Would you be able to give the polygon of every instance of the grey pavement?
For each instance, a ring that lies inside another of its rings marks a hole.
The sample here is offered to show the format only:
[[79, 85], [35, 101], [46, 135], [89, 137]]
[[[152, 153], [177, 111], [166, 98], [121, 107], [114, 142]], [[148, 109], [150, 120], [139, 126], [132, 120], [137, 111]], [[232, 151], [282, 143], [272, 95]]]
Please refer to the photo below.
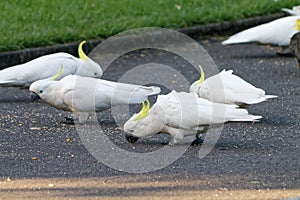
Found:
[[[300, 129], [300, 72], [297, 61], [292, 57], [278, 57], [275, 52], [277, 48], [262, 45], [248, 44], [223, 47], [218, 39], [199, 40], [212, 57], [220, 69], [233, 69], [236, 74], [258, 87], [263, 88], [269, 94], [278, 95], [279, 97], [260, 104], [249, 107], [249, 112], [264, 116], [260, 123], [231, 123], [225, 124], [221, 136], [211, 152], [201, 160], [198, 155], [201, 145], [192, 146], [177, 160], [165, 168], [152, 172], [142, 174], [145, 178], [155, 181], [167, 180], [174, 182], [192, 180], [206, 180], [212, 177], [214, 181], [208, 184], [201, 184], [177, 189], [199, 190], [224, 188], [237, 190], [241, 189], [267, 189], [282, 190], [289, 189], [300, 190], [300, 158], [299, 153]], [[0, 128], [0, 176], [4, 179], [8, 177], [13, 179], [42, 178], [90, 178], [133, 177], [137, 175], [115, 170], [97, 161], [86, 149], [82, 143], [74, 125], [69, 125], [61, 123], [70, 113], [56, 110], [42, 102], [31, 103], [28, 91], [14, 88], [0, 88], [0, 105], [1, 109]], [[116, 80], [127, 70], [139, 64], [154, 62], [171, 65], [175, 69], [183, 73], [190, 82], [197, 80], [199, 75], [186, 61], [166, 52], [153, 50], [145, 50], [131, 53], [120, 58], [105, 72], [103, 78], [112, 80]], [[98, 119], [106, 135], [119, 147], [138, 152], [149, 152], [163, 147], [170, 138], [166, 134], [140, 140], [135, 144], [130, 144], [126, 141], [122, 132], [114, 122], [110, 110], [98, 114]], [[121, 189], [117, 190], [74, 190], [72, 195], [117, 196], [127, 196], [136, 192], [156, 192], [173, 189], [144, 187], [136, 190]]]

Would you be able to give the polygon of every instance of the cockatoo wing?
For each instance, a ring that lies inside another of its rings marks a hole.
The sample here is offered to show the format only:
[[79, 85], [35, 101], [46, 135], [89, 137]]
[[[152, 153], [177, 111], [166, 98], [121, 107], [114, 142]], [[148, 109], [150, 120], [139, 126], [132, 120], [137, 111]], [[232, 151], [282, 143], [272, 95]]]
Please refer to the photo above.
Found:
[[63, 97], [65, 103], [75, 111], [85, 112], [89, 112], [101, 110], [108, 108], [112, 105], [125, 104], [140, 103], [146, 100], [148, 96], [153, 95], [160, 93], [160, 87], [148, 87], [137, 85], [114, 82], [104, 80], [78, 76], [74, 75], [69, 75], [61, 80], [62, 86], [63, 84], [61, 91], [63, 95], [68, 94]]
[[161, 91], [159, 87], [155, 87], [153, 86], [149, 87], [138, 85], [115, 82], [113, 82], [100, 79], [98, 83], [96, 93], [98, 98], [96, 98], [97, 102], [99, 98], [99, 100], [103, 101], [103, 100], [110, 105], [110, 104], [114, 105], [121, 104], [131, 104], [140, 103], [146, 100], [149, 96], [158, 94]]
[[64, 104], [68, 107], [70, 111], [77, 112], [94, 112], [97, 108], [97, 104], [95, 103], [101, 104], [102, 109], [109, 107], [109, 105], [104, 102], [96, 102], [96, 90], [99, 79], [78, 76], [76, 75], [69, 75], [60, 80], [61, 86], [60, 92], [59, 96], [60, 96]]
[[197, 95], [193, 93], [179, 93], [175, 91], [173, 91], [166, 95], [159, 95], [155, 104], [154, 105], [152, 109], [158, 106], [164, 111], [166, 122], [165, 122], [167, 126], [174, 128], [189, 129], [197, 129], [198, 125], [198, 121], [197, 102]]
[[209, 125], [212, 113], [212, 104], [210, 101], [197, 97], [197, 95], [193, 93], [189, 93], [172, 91], [172, 92], [166, 95], [158, 95], [157, 103], [153, 106], [158, 105], [162, 108], [167, 116], [167, 125], [173, 128], [188, 129], [195, 129], [199, 126], [204, 125]]
[[224, 70], [219, 74], [220, 76], [225, 89], [225, 95], [227, 99], [228, 97], [228, 101], [232, 102], [241, 103], [252, 104], [259, 103], [268, 99], [269, 98], [277, 98], [277, 96], [273, 95], [266, 95], [264, 90], [256, 87], [239, 77], [235, 75], [234, 75], [232, 70]]
[[61, 75], [58, 79], [67, 75], [72, 74], [76, 71], [76, 58], [69, 54], [65, 53], [55, 53], [57, 54], [52, 54], [44, 56], [38, 58], [23, 64], [14, 66], [4, 69], [0, 71], [0, 86], [4, 86], [29, 87], [31, 83], [35, 82], [35, 81], [48, 78], [54, 76], [59, 70], [61, 65], [63, 66], [63, 70]]
[[263, 117], [259, 116], [250, 115], [246, 109], [240, 109], [237, 105], [229, 104], [216, 103], [206, 100], [207, 99], [198, 98], [198, 112], [201, 113], [200, 116], [200, 123], [207, 124], [216, 124], [228, 122], [233, 121], [238, 121], [245, 122], [243, 121], [253, 122], [258, 120], [262, 118]]
[[223, 123], [231, 121], [248, 121], [253, 122], [258, 120], [262, 118], [261, 116], [250, 115], [246, 109], [241, 109], [236, 105], [214, 103], [205, 99], [198, 98], [196, 94], [190, 93], [172, 91], [172, 92], [167, 95], [159, 95], [157, 102], [154, 106], [159, 105], [164, 111], [167, 116], [167, 125], [174, 128], [189, 129], [197, 129], [197, 127], [206, 125]]
[[211, 101], [215, 102], [233, 104], [253, 104], [262, 102], [269, 98], [275, 98], [278, 96], [270, 95], [265, 95], [265, 91], [252, 85], [239, 77], [233, 74], [233, 70], [223, 70], [222, 72], [205, 80], [200, 89], [199, 92], [200, 97], [211, 100]]
[[300, 28], [299, 21], [300, 17], [298, 16], [287, 16], [289, 17], [284, 17], [265, 24], [260, 25], [249, 29], [247, 29], [232, 36], [228, 39], [222, 42], [223, 45], [235, 44], [239, 43], [258, 42], [264, 44], [272, 44], [282, 46], [288, 46], [290, 42], [290, 38], [296, 33], [299, 32]]

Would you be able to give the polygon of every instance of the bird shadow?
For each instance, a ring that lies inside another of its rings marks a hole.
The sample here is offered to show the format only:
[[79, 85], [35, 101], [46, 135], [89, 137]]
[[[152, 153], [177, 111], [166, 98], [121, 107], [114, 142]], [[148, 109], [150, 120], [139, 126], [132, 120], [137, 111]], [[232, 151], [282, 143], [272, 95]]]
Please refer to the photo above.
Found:
[[2, 98], [0, 99], [0, 103], [31, 103], [31, 102], [30, 98], [24, 98], [26, 97], [22, 98], [9, 97], [7, 98]]

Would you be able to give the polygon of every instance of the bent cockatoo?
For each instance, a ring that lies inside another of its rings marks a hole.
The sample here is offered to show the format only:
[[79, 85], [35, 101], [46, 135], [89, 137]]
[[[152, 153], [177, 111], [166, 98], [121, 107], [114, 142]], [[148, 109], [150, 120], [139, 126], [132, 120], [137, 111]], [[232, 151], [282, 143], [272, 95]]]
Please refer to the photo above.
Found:
[[232, 70], [227, 70], [229, 71], [223, 70], [218, 74], [210, 77], [205, 80], [205, 75], [203, 70], [201, 66], [199, 66], [201, 74], [200, 79], [192, 84], [190, 88], [190, 92], [195, 93], [200, 97], [217, 103], [234, 104], [241, 106], [245, 105], [256, 104], [265, 101], [270, 98], [277, 98], [277, 96], [271, 95], [266, 95], [264, 89], [257, 88], [236, 75], [234, 75]]
[[282, 8], [281, 10], [291, 15], [299, 16], [300, 14], [300, 6], [293, 6], [293, 8], [291, 9], [286, 8]]
[[56, 108], [61, 110], [73, 112], [73, 116], [81, 123], [85, 122], [88, 118], [90, 112], [100, 111], [108, 108], [114, 105], [127, 104], [133, 104], [140, 103], [147, 99], [148, 96], [157, 94], [161, 91], [159, 87], [149, 87], [123, 83], [113, 82], [105, 80], [79, 76], [75, 75], [69, 75], [58, 81], [54, 79], [62, 73], [62, 67], [60, 72], [52, 78], [38, 81], [32, 83], [29, 89], [32, 94], [33, 101], [38, 96], [44, 101]]
[[291, 37], [300, 30], [300, 16], [287, 16], [289, 17], [284, 17], [270, 22], [265, 24], [259, 25], [253, 28], [247, 29], [232, 36], [228, 39], [222, 42], [222, 45], [226, 45], [242, 43], [259, 42], [257, 43], [276, 45], [286, 47], [289, 45]]
[[160, 133], [168, 133], [173, 137], [173, 141], [169, 144], [174, 144], [179, 142], [186, 136], [195, 135], [197, 137], [198, 131], [202, 131], [208, 126], [212, 124], [220, 124], [232, 121], [239, 122], [255, 122], [262, 118], [261, 116], [250, 115], [246, 109], [241, 109], [235, 105], [221, 104], [212, 102], [198, 97], [196, 94], [192, 93], [180, 92], [173, 91], [166, 95], [159, 95], [156, 103], [155, 103], [150, 110], [150, 102], [143, 103], [143, 107], [140, 113], [133, 115], [124, 125], [124, 130], [126, 133], [126, 139], [131, 143], [135, 142], [140, 138], [151, 136]]
[[79, 58], [77, 58], [67, 53], [56, 53], [48, 55], [42, 56], [26, 63], [14, 66], [4, 69], [0, 71], [0, 86], [5, 87], [12, 87], [29, 88], [30, 84], [38, 80], [45, 79], [53, 76], [58, 72], [61, 65], [65, 66], [63, 72], [58, 79], [71, 74], [89, 77], [98, 78], [102, 77], [102, 70], [99, 64], [90, 59], [82, 50], [82, 45], [86, 42], [84, 41], [80, 43], [78, 48]]

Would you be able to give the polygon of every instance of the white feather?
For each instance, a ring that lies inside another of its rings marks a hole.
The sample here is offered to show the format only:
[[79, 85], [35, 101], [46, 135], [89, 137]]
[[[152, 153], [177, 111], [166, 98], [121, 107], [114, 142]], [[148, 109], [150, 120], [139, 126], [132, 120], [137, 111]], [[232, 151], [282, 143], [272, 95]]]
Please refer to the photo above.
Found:
[[191, 92], [198, 94], [199, 97], [204, 98], [217, 103], [234, 104], [240, 105], [245, 104], [256, 104], [265, 101], [270, 98], [275, 98], [278, 96], [270, 95], [266, 95], [264, 90], [257, 88], [236, 75], [234, 75], [232, 70], [224, 70], [218, 74], [208, 78], [201, 84], [197, 81], [192, 84], [190, 88]]
[[242, 43], [256, 42], [264, 44], [269, 44], [281, 46], [288, 46], [291, 38], [295, 33], [299, 32], [299, 24], [300, 16], [287, 16], [289, 17], [284, 17], [270, 22], [265, 24], [259, 25], [253, 28], [247, 29], [232, 36], [228, 39], [222, 42], [222, 45], [226, 45]]
[[189, 93], [172, 91], [172, 92], [166, 95], [159, 95], [157, 101], [150, 110], [148, 116], [140, 120], [136, 120], [137, 114], [133, 115], [124, 125], [124, 131], [133, 136], [138, 137], [145, 137], [154, 135], [160, 132], [168, 133], [172, 135], [175, 143], [179, 142], [184, 136], [193, 135], [197, 135], [197, 130], [201, 130], [201, 127], [213, 124], [220, 124], [232, 121], [243, 121], [254, 122], [262, 118], [261, 116], [250, 115], [246, 109], [241, 109], [234, 105], [214, 103], [204, 99], [197, 97], [197, 95], [193, 93]]
[[80, 59], [66, 53], [57, 53], [53, 54], [42, 56], [26, 63], [14, 66], [4, 69], [0, 71], [0, 86], [5, 87], [18, 87], [29, 88], [30, 84], [38, 80], [45, 79], [54, 76], [59, 70], [62, 65], [63, 69], [62, 75], [58, 79], [71, 74], [75, 74], [83, 76], [94, 77], [101, 77], [102, 73], [101, 67], [96, 63], [90, 59], [86, 60]]
[[[30, 91], [40, 96], [41, 99], [58, 109], [75, 112], [91, 112], [104, 110], [114, 105], [125, 104], [140, 103], [146, 100], [148, 96], [154, 95], [160, 93], [160, 87], [148, 87], [137, 85], [113, 82], [100, 79], [96, 79], [87, 77], [83, 77], [75, 75], [70, 75], [63, 78], [59, 81], [47, 80], [42, 80], [34, 82], [30, 87]], [[81, 123], [87, 119], [79, 119]]]
[[294, 15], [299, 16], [300, 14], [300, 6], [295, 6], [291, 9], [283, 8], [281, 10], [291, 15]]

